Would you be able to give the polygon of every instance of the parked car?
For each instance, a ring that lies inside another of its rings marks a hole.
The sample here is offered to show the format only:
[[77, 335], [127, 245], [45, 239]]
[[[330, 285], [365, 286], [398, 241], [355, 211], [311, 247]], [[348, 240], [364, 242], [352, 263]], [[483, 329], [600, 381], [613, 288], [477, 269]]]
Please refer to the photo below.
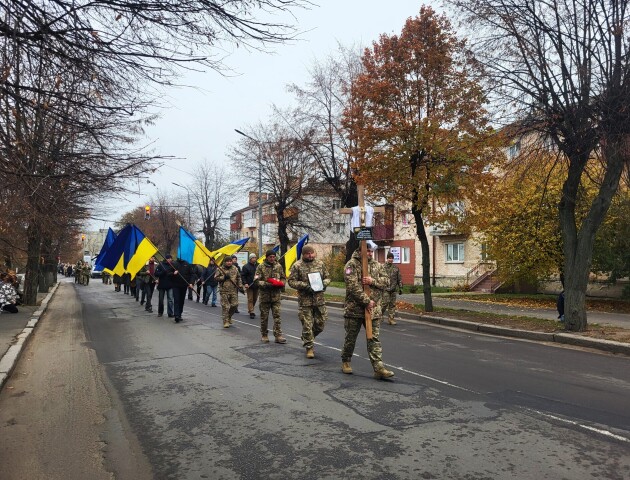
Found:
[[91, 272], [91, 278], [101, 278], [102, 276], [102, 270], [98, 270], [94, 268], [96, 267], [92, 267]]

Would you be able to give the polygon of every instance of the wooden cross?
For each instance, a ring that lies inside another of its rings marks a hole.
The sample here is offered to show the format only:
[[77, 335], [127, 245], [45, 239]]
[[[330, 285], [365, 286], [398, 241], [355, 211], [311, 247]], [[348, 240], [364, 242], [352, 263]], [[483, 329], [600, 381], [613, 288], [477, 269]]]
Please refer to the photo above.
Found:
[[[357, 184], [358, 200], [358, 205], [360, 209], [360, 224], [362, 228], [366, 226], [365, 191], [364, 185]], [[362, 277], [369, 276], [367, 252], [367, 240], [360, 240], [361, 249], [362, 271]], [[366, 307], [365, 312], [365, 327], [367, 340], [372, 340], [372, 320], [371, 313]], [[337, 211], [343, 214], [353, 214], [352, 208], [342, 208]], [[364, 292], [369, 298], [371, 291], [370, 286], [364, 283], [363, 288]], [[385, 213], [385, 207], [374, 207], [374, 213]]]

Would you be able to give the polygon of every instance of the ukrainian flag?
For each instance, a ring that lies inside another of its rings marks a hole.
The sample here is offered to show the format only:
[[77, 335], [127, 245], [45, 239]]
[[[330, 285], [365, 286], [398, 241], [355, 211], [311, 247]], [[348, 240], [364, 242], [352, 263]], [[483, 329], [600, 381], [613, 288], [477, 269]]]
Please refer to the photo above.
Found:
[[180, 226], [179, 235], [178, 258], [182, 259], [191, 264], [201, 265], [207, 268], [210, 258], [214, 255], [206, 247], [189, 232], [184, 228]]
[[296, 244], [287, 251], [283, 257], [285, 264], [285, 273], [287, 278], [289, 277], [290, 269], [295, 262], [301, 258], [302, 249], [304, 245], [308, 244], [309, 235], [307, 234], [302, 237]]
[[107, 235], [100, 251], [94, 261], [94, 268], [98, 270], [98, 269], [103, 270], [103, 265], [102, 267], [101, 262], [107, 252], [116, 239], [116, 235], [110, 227], [107, 234]]
[[129, 224], [121, 230], [115, 240], [102, 259], [101, 265], [115, 274], [122, 275], [127, 272], [131, 274], [132, 280], [137, 273], [158, 250], [147, 237], [143, 234], [139, 228], [134, 225]]
[[238, 240], [224, 246], [217, 250], [212, 252], [212, 256], [215, 260], [217, 264], [221, 263], [225, 257], [230, 256], [236, 253], [242, 249], [248, 241], [250, 237], [246, 237], [246, 238]]

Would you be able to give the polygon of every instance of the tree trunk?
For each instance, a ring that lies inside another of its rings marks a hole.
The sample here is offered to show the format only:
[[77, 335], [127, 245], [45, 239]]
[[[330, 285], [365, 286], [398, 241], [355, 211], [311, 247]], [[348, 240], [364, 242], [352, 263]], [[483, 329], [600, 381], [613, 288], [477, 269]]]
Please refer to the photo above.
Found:
[[55, 257], [52, 245], [52, 239], [46, 234], [42, 239], [41, 251], [44, 261], [43, 265], [41, 265], [40, 286], [39, 292], [43, 293], [47, 293], [55, 281], [56, 266]]
[[39, 287], [39, 270], [41, 246], [41, 238], [39, 228], [34, 222], [31, 222], [27, 230], [27, 260], [25, 274], [24, 296], [23, 301], [25, 305], [37, 305], [37, 295]]
[[575, 215], [576, 206], [575, 202], [580, 184], [582, 170], [579, 166], [585, 164], [581, 158], [571, 160], [568, 177], [563, 186], [563, 196], [559, 206], [560, 221], [563, 241], [564, 262], [565, 298], [565, 328], [570, 331], [585, 331], [587, 327], [586, 298], [586, 292], [591, 266], [595, 234], [603, 221], [611, 203], [613, 197], [618, 188], [620, 178], [623, 170], [622, 139], [618, 137], [603, 142], [603, 154], [607, 167], [605, 175], [597, 195], [591, 205], [588, 213], [578, 230]]
[[431, 286], [431, 278], [430, 265], [431, 265], [429, 244], [424, 225], [422, 215], [422, 210], [417, 208], [413, 202], [412, 207], [412, 213], [414, 217], [416, 225], [416, 232], [421, 244], [422, 258], [422, 275], [423, 283], [424, 305], [424, 311], [428, 312], [432, 312], [433, 308]]

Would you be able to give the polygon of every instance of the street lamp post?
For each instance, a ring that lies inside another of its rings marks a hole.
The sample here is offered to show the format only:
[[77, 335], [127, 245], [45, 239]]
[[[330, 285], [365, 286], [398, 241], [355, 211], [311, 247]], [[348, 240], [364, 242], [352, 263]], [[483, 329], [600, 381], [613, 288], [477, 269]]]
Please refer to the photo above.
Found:
[[179, 184], [174, 182], [170, 182], [174, 185], [184, 189], [187, 191], [187, 203], [188, 209], [187, 207], [188, 213], [188, 223], [187, 225], [190, 230], [191, 226], [191, 210], [190, 195], [190, 191], [188, 187]]
[[[258, 223], [259, 227], [258, 240], [258, 257], [260, 258], [263, 254], [262, 227], [263, 226], [262, 219], [263, 215], [262, 214], [262, 159], [259, 158], [258, 165]], [[249, 139], [257, 144], [260, 152], [260, 141], [257, 140], [237, 129], [234, 129], [237, 133]]]

